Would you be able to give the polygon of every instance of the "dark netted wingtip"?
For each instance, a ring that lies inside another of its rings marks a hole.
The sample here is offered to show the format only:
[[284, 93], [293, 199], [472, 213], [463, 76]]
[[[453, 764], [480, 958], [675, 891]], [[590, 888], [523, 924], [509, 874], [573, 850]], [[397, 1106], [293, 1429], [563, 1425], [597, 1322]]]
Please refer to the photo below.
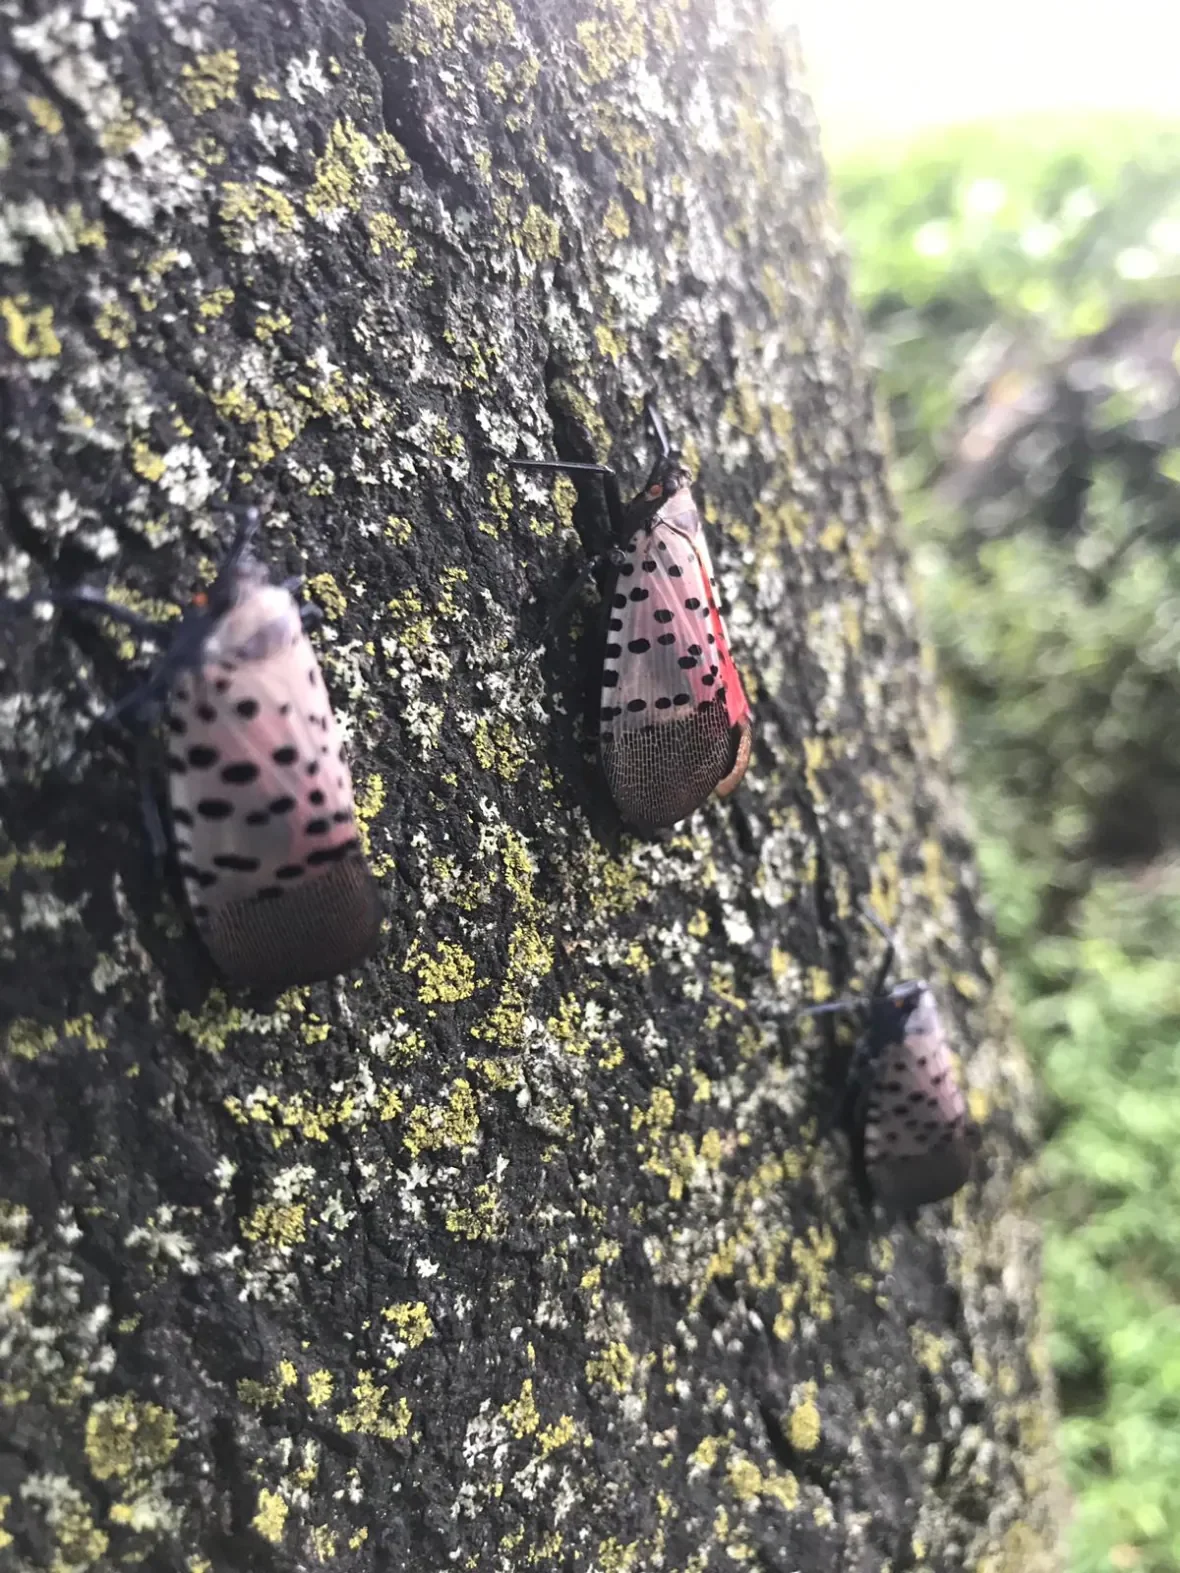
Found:
[[866, 1167], [867, 1179], [874, 1195], [884, 1206], [900, 1211], [908, 1211], [947, 1199], [957, 1193], [970, 1178], [975, 1143], [970, 1140], [966, 1129], [941, 1148], [923, 1155], [902, 1160], [881, 1160]]
[[372, 952], [378, 939], [382, 917], [379, 888], [359, 853], [274, 899], [241, 901], [213, 911], [202, 925], [202, 935], [215, 963], [230, 983], [262, 991], [278, 992], [299, 985], [323, 981], [358, 967]]
[[738, 727], [731, 725], [723, 700], [703, 704], [683, 719], [652, 725], [634, 731], [604, 732], [599, 743], [604, 774], [619, 813], [627, 823], [646, 833], [671, 828], [701, 807], [714, 792], [734, 775], [745, 740]]

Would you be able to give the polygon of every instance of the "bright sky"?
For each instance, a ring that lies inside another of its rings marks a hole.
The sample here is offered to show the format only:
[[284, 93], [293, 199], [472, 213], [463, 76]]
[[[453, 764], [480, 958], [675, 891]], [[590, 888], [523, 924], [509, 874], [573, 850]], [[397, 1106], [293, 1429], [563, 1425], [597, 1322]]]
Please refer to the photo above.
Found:
[[998, 114], [1075, 109], [1148, 111], [1180, 118], [1180, 3], [1176, 0], [989, 0], [965, 4], [951, 0], [769, 0], [778, 17], [799, 24], [826, 145], [833, 150], [889, 134]]

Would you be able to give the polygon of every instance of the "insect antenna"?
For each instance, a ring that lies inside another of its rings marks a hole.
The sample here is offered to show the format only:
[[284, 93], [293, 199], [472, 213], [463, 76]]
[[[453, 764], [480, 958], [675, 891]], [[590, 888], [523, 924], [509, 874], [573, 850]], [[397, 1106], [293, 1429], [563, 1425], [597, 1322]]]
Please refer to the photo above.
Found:
[[668, 458], [676, 451], [672, 447], [666, 428], [652, 397], [648, 394], [645, 398], [644, 405], [645, 415], [650, 429], [661, 451], [661, 458]]
[[614, 545], [610, 551], [589, 558], [547, 619], [543, 639], [546, 644], [567, 615], [585, 584], [612, 555], [626, 535], [622, 498], [616, 472], [609, 466], [572, 461], [549, 461], [507, 457], [485, 447], [479, 450], [483, 456], [514, 468], [546, 473], [598, 475], [602, 481]]
[[508, 457], [484, 448], [483, 454], [503, 464], [516, 468], [548, 473], [591, 474], [599, 476], [602, 480], [607, 510], [613, 537], [621, 542], [626, 534], [622, 497], [616, 472], [611, 466], [571, 461], [546, 461]]
[[799, 1009], [794, 1014], [796, 1019], [816, 1016], [863, 1008], [871, 1003], [871, 997], [851, 997]]
[[225, 511], [238, 516], [234, 536], [218, 570], [214, 584], [218, 585], [238, 568], [260, 526], [261, 512], [257, 506], [237, 504], [222, 505]]
[[880, 934], [886, 942], [887, 949], [878, 970], [872, 991], [873, 996], [879, 996], [885, 992], [885, 984], [893, 965], [896, 954], [896, 941], [894, 935], [868, 904], [862, 901], [858, 905], [862, 918]]

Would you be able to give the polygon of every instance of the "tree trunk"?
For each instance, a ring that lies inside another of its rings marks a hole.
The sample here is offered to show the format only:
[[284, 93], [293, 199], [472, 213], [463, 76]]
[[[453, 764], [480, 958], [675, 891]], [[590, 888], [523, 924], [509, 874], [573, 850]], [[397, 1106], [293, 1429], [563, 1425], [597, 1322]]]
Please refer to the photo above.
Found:
[[[795, 53], [757, 0], [430, 0], [247, 4], [242, 0], [3, 0], [3, 448], [8, 594], [82, 576], [138, 603], [189, 598], [225, 542], [219, 499], [264, 499], [263, 555], [278, 574], [302, 571], [327, 620], [317, 642], [353, 757], [361, 814], [389, 921], [362, 972], [261, 1003], [220, 989], [171, 881], [151, 871], [122, 735], [92, 718], [129, 685], [132, 646], [80, 618], [7, 620], [3, 695], [5, 983], [0, 1540], [15, 1569], [317, 1567], [365, 1570], [1046, 1569], [1056, 1565], [1051, 1413], [1036, 1335], [1037, 1239], [1018, 1211], [1030, 1148], [1029, 1079], [992, 994], [997, 973], [948, 766], [948, 722], [919, 639], [839, 242]], [[515, 474], [479, 450], [614, 461], [632, 492], [648, 473], [641, 400], [651, 390], [693, 466], [758, 734], [746, 784], [657, 842], [623, 832], [598, 779], [581, 713], [595, 674], [593, 595], [536, 659], [551, 607], [607, 530], [596, 489]], [[880, 953], [853, 904], [869, 896], [939, 992], [985, 1137], [974, 1183], [916, 1223], [885, 1221], [857, 1198], [846, 1139], [826, 1119], [848, 1057], [849, 1031], [795, 1030], [789, 1013], [821, 991], [863, 985]]]

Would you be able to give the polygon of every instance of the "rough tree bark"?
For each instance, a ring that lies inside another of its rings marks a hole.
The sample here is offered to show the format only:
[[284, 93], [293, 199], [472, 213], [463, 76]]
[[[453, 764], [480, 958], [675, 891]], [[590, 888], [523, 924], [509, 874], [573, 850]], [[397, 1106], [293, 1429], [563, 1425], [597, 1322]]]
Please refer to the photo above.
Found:
[[[68, 758], [128, 668], [109, 631], [42, 621], [3, 628], [4, 987], [0, 1561], [14, 1568], [515, 1569], [1034, 1570], [1054, 1566], [1055, 1497], [1036, 1318], [1036, 1238], [1018, 1212], [1030, 1143], [1027, 1076], [993, 996], [997, 975], [947, 761], [948, 725], [917, 630], [839, 243], [793, 48], [756, 0], [353, 0], [219, 0], [2, 0], [5, 590], [79, 574], [150, 601], [190, 594], [218, 550], [217, 498], [269, 496], [263, 551], [276, 568], [306, 572], [389, 918], [381, 949], [362, 974], [260, 1003], [220, 992], [171, 888], [147, 867], [128, 762], [109, 733]], [[499, 472], [473, 448], [612, 459], [636, 483], [647, 473], [640, 400], [651, 389], [697, 468], [734, 642], [758, 710], [756, 759], [744, 788], [657, 845], [622, 833], [595, 779], [579, 714], [593, 654], [591, 613], [533, 662], [549, 606], [606, 528], [597, 499]], [[793, 1005], [866, 975], [879, 950], [852, 907], [868, 893], [941, 992], [985, 1137], [977, 1183], [912, 1226], [867, 1215], [850, 1183], [846, 1143], [822, 1127], [849, 1038], [788, 1026]]]

